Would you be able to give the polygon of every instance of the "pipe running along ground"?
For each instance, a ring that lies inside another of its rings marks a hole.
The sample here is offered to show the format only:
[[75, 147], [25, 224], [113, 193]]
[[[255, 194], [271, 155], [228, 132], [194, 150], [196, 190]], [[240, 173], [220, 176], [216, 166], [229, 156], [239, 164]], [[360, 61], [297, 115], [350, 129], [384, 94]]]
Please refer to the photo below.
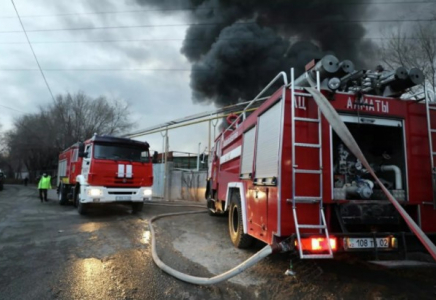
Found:
[[306, 90], [313, 96], [315, 101], [326, 119], [336, 133], [352, 153], [358, 158], [373, 177], [382, 189], [386, 196], [403, 218], [411, 230], [415, 234], [431, 255], [436, 261], [436, 247], [420, 228], [407, 213], [404, 209], [392, 195], [389, 191], [378, 178], [366, 159], [354, 138], [337, 112], [321, 92], [312, 87], [307, 87]]
[[[273, 252], [273, 249], [269, 244], [248, 259], [229, 271], [223, 273], [212, 277], [201, 277], [193, 276], [183, 273], [172, 268], [165, 264], [158, 256], [156, 248], [156, 242], [154, 229], [152, 223], [157, 220], [163, 218], [175, 216], [204, 213], [208, 210], [203, 211], [192, 211], [162, 214], [154, 217], [149, 221], [149, 228], [151, 236], [151, 247], [153, 260], [160, 269], [172, 276], [182, 281], [199, 285], [209, 285], [218, 283], [229, 279], [241, 273], [254, 265]], [[173, 205], [163, 204], [166, 206], [187, 206], [181, 205]], [[155, 203], [150, 203], [154, 205], [160, 205]], [[193, 207], [199, 207], [198, 205]]]

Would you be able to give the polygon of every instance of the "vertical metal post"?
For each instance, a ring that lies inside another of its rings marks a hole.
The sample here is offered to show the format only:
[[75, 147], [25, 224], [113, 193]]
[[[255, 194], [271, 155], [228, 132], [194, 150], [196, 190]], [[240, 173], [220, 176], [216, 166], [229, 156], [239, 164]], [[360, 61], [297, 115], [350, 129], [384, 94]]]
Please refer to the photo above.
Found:
[[208, 158], [211, 154], [211, 150], [210, 152], [211, 146], [211, 120], [209, 120], [208, 125]]
[[164, 165], [165, 170], [164, 179], [164, 199], [168, 201], [169, 199], [169, 179], [168, 181], [169, 175], [169, 166], [167, 161], [168, 157], [169, 144], [168, 129], [166, 129], [165, 136], [165, 167]]
[[291, 68], [291, 77], [290, 81], [291, 85], [291, 141], [292, 145], [291, 148], [292, 154], [291, 152], [292, 168], [292, 206], [295, 228], [297, 236], [298, 244], [298, 249], [300, 258], [303, 258], [303, 253], [300, 234], [298, 226], [298, 222], [296, 208], [296, 180], [295, 176], [296, 174], [295, 170], [297, 167], [295, 160], [296, 159], [295, 148], [296, 150], [295, 143], [295, 99], [295, 87], [294, 72], [294, 68]]
[[200, 157], [201, 145], [201, 141], [198, 145], [198, 149], [197, 162], [197, 166], [196, 170], [199, 171], [200, 165]]
[[[291, 152], [292, 168], [292, 193], [293, 207], [294, 211], [296, 208], [295, 195], [296, 195], [295, 190], [296, 185], [295, 176], [295, 168], [297, 167], [295, 161], [296, 156], [295, 153], [295, 91], [294, 72], [294, 68], [291, 68], [291, 141], [292, 149], [291, 147], [292, 154]], [[298, 230], [297, 228], [297, 232], [298, 234]]]
[[163, 133], [161, 131], [160, 133], [163, 139], [162, 140], [162, 144], [161, 159], [161, 163], [165, 162], [164, 161], [165, 144], [165, 134], [161, 134]]

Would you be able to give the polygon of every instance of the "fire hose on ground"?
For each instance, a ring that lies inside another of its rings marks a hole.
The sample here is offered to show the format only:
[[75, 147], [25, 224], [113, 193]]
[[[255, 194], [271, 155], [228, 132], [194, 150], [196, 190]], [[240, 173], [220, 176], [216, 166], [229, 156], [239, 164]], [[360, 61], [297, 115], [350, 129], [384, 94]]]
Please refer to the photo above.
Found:
[[[316, 88], [305, 88], [313, 97], [323, 115], [336, 133], [352, 153], [358, 158], [380, 186], [387, 197], [405, 221], [414, 234], [415, 234], [431, 255], [436, 261], [436, 247], [397, 201], [383, 184], [372, 169], [369, 164], [351, 133], [341, 119], [339, 115], [326, 98]], [[210, 278], [193, 276], [183, 273], [172, 268], [167, 265], [161, 260], [157, 254], [156, 246], [155, 233], [152, 224], [156, 220], [167, 217], [182, 215], [203, 213], [207, 211], [190, 211], [188, 212], [183, 212], [162, 214], [154, 217], [150, 220], [149, 225], [151, 236], [152, 257], [156, 265], [165, 272], [180, 280], [190, 283], [200, 285], [208, 285], [221, 282], [231, 278], [241, 273], [247, 269], [253, 266], [269, 255], [274, 252], [273, 246], [269, 244], [245, 261], [234, 268], [228, 271]]]
[[[232, 269], [213, 277], [199, 277], [186, 274], [172, 268], [165, 264], [158, 256], [156, 248], [156, 242], [154, 229], [152, 223], [157, 220], [162, 218], [183, 215], [204, 213], [208, 211], [185, 211], [187, 212], [168, 213], [159, 215], [152, 218], [149, 222], [149, 228], [151, 236], [151, 245], [152, 257], [155, 263], [161, 270], [178, 279], [192, 284], [203, 285], [209, 285], [219, 283], [227, 280], [241, 273], [254, 265], [273, 252], [273, 247], [269, 244], [248, 259]], [[170, 206], [179, 206], [188, 207], [184, 205], [167, 205]], [[198, 206], [190, 205], [194, 207], [200, 207]], [[161, 205], [160, 203], [155, 205]]]

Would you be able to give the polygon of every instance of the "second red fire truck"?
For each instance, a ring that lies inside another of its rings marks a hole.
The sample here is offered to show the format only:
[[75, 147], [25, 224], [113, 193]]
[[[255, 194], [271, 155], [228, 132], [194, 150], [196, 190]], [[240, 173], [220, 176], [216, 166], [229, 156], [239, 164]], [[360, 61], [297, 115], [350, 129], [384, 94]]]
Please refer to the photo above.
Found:
[[62, 152], [59, 157], [58, 178], [58, 188], [59, 202], [62, 206], [70, 201], [76, 206], [80, 214], [84, 214], [90, 205], [101, 205], [107, 203], [120, 203], [132, 205], [133, 212], [142, 211], [143, 201], [151, 199], [152, 195], [153, 173], [148, 143], [119, 137], [93, 135], [93, 137], [83, 143], [77, 143]]

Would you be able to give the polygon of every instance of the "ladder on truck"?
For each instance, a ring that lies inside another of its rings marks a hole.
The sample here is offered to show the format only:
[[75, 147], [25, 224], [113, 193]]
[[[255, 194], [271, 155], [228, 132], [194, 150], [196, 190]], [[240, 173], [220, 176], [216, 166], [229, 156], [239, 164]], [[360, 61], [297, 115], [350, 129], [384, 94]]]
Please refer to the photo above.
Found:
[[[292, 207], [298, 244], [299, 254], [301, 259], [310, 259], [333, 258], [333, 254], [323, 207], [323, 185], [322, 162], [322, 135], [321, 112], [319, 108], [318, 109], [317, 118], [309, 118], [297, 117], [295, 116], [296, 100], [295, 96], [302, 96], [308, 98], [314, 98], [310, 93], [303, 93], [295, 91], [294, 69], [292, 67], [291, 72], [291, 82], [290, 86], [291, 92], [291, 101], [292, 147]], [[320, 235], [325, 237], [328, 248], [328, 253], [322, 254], [305, 254], [302, 249], [301, 234], [300, 229], [316, 229]], [[317, 174], [319, 177], [319, 188], [320, 194], [319, 196], [299, 195], [296, 194], [296, 177], [300, 174]], [[318, 149], [319, 157], [319, 169], [311, 170], [298, 168], [296, 161], [296, 148], [314, 148]], [[301, 122], [318, 123], [318, 144], [296, 142], [295, 137], [296, 122]], [[300, 224], [298, 221], [298, 212], [297, 208], [298, 204], [311, 205], [317, 205], [319, 212], [319, 224]], [[317, 77], [316, 88], [320, 90], [319, 72], [317, 72]]]
[[[433, 205], [436, 210], [436, 175], [435, 158], [436, 154], [435, 150], [433, 146], [433, 135], [436, 134], [436, 128], [432, 128], [432, 115], [434, 120], [436, 120], [436, 110], [435, 95], [428, 90], [425, 94], [425, 100], [427, 119], [428, 132], [429, 140], [429, 144], [431, 163], [432, 176], [433, 198]], [[431, 112], [433, 109], [435, 112]]]

